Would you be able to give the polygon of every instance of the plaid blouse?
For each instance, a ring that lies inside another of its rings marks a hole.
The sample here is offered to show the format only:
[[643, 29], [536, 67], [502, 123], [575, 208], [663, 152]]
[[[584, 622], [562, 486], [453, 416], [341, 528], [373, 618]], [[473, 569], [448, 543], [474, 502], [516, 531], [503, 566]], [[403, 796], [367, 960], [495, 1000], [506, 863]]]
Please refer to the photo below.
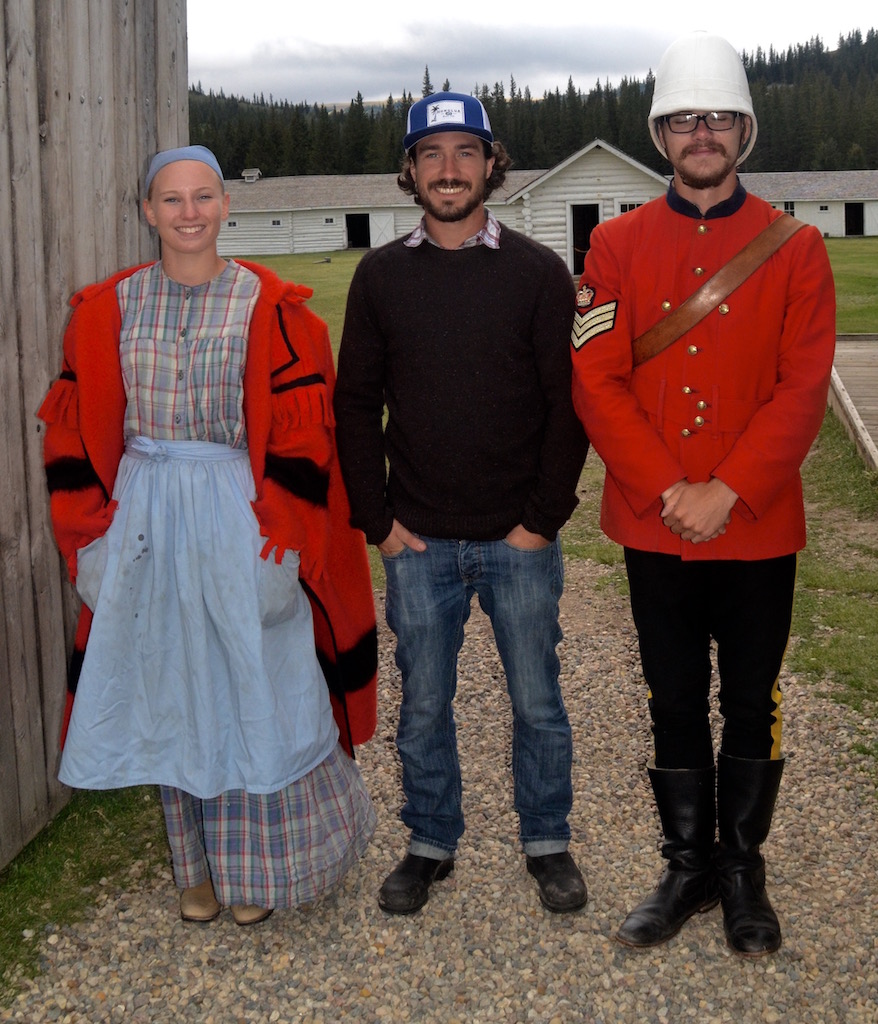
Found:
[[183, 285], [170, 279], [158, 262], [122, 280], [116, 287], [121, 314], [120, 353], [122, 373], [128, 402], [124, 423], [125, 438], [142, 435], [159, 440], [201, 440], [242, 448], [247, 446], [243, 409], [243, 380], [250, 320], [261, 287], [258, 276], [231, 261], [219, 276], [198, 286]]

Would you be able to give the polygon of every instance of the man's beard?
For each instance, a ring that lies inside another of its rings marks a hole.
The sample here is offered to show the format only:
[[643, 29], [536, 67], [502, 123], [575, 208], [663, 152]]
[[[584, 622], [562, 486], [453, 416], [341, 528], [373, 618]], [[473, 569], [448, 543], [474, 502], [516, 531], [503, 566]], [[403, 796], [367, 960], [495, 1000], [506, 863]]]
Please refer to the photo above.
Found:
[[[443, 202], [441, 195], [439, 202], [435, 201], [432, 192], [438, 187], [455, 187], [462, 186], [469, 189], [468, 183], [455, 179], [445, 179], [433, 183], [430, 187], [418, 190], [418, 196], [425, 211], [431, 215], [435, 220], [447, 223], [459, 222], [466, 219], [483, 204], [485, 196], [485, 184], [472, 186], [468, 195], [462, 205], [456, 206]], [[448, 198], [455, 202], [460, 199], [460, 194]]]
[[685, 170], [682, 163], [689, 154], [689, 149], [684, 149], [679, 160], [679, 165], [675, 169], [681, 180], [687, 187], [699, 190], [704, 190], [716, 188], [723, 184], [736, 166], [736, 159], [730, 156], [724, 146], [717, 145], [711, 145], [711, 151], [723, 154], [724, 159], [724, 165], [716, 171], [698, 173]]

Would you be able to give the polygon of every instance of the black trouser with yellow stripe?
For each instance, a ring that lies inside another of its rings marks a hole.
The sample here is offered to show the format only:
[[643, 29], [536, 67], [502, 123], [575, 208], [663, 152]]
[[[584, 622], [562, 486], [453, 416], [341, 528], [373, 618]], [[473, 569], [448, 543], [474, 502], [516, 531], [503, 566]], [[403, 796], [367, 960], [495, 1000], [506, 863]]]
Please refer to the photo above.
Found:
[[796, 555], [753, 561], [727, 560], [683, 561], [680, 557], [625, 548], [633, 618], [637, 629], [653, 727], [656, 767], [663, 769], [702, 769], [715, 763], [708, 712], [711, 674], [710, 644], [715, 640], [720, 681], [719, 709], [723, 719], [721, 752], [732, 757], [755, 760], [778, 759], [781, 755], [781, 698], [778, 678], [790, 631], [796, 567]]

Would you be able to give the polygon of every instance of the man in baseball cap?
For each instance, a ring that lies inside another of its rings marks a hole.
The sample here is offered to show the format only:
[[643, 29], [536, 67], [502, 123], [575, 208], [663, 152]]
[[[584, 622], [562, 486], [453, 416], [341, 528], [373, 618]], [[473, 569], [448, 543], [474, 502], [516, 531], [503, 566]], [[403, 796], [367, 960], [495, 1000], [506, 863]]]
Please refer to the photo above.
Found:
[[457, 681], [457, 658], [474, 593], [491, 619], [513, 709], [512, 765], [521, 844], [544, 906], [553, 913], [574, 911], [586, 904], [586, 886], [568, 848], [570, 834], [572, 738], [559, 684], [559, 607], [563, 574], [558, 531], [573, 511], [587, 443], [572, 406], [569, 338], [572, 276], [558, 255], [501, 224], [484, 203], [503, 182], [509, 161], [502, 144], [494, 140], [487, 113], [476, 97], [445, 92], [425, 97], [409, 109], [401, 186], [425, 211], [416, 231], [363, 256], [352, 281], [340, 351], [335, 409], [340, 457], [355, 524], [385, 559], [387, 621], [396, 638], [403, 690], [397, 739], [405, 798], [401, 818], [410, 831], [408, 852], [383, 883], [377, 900], [385, 913], [410, 914], [426, 904], [431, 884], [449, 875], [464, 827], [453, 704]]

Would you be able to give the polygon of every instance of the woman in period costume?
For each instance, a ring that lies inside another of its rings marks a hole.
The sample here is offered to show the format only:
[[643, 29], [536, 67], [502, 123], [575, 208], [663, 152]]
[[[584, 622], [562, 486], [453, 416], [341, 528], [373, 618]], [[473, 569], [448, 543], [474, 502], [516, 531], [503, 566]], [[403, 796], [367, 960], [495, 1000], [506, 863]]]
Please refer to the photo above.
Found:
[[375, 728], [377, 649], [374, 608], [364, 541], [348, 524], [349, 508], [337, 466], [332, 413], [334, 368], [325, 324], [304, 305], [312, 290], [282, 281], [265, 267], [219, 257], [216, 240], [229, 205], [219, 164], [210, 150], [193, 145], [156, 154], [145, 180], [144, 214], [161, 239], [161, 261], [125, 270], [76, 294], [65, 338], [63, 369], [39, 411], [46, 424], [45, 455], [54, 530], [83, 604], [75, 642], [59, 779], [70, 786], [99, 789], [159, 784], [184, 920], [211, 921], [227, 904], [239, 924], [253, 924], [277, 909], [311, 901], [339, 881], [364, 850], [375, 827], [375, 813], [352, 756], [354, 745], [369, 739]]

